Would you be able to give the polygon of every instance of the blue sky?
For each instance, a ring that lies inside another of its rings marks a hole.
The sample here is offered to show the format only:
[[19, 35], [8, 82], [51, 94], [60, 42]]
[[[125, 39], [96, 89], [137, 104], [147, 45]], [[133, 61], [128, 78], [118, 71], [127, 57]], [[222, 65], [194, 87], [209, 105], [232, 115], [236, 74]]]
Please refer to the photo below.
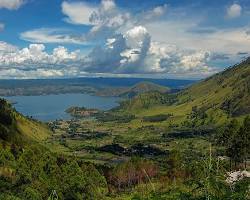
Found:
[[250, 52], [250, 1], [246, 0], [231, 1], [227, 0], [135, 0], [131, 1], [120, 0], [0, 0], [0, 78], [40, 78], [94, 76], [173, 78], [194, 79], [206, 77], [218, 72], [229, 66], [238, 62], [248, 56]]

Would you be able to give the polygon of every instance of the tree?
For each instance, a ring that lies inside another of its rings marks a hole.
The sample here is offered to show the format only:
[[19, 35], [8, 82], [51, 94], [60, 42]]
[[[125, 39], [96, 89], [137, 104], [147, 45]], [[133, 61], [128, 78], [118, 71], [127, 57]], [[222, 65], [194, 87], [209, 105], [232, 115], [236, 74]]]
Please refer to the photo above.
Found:
[[236, 167], [238, 162], [239, 163], [242, 162], [243, 158], [243, 154], [242, 150], [243, 150], [241, 146], [243, 141], [242, 142], [242, 138], [237, 134], [233, 135], [226, 150], [226, 155], [230, 157], [230, 168], [231, 166], [231, 161], [235, 162], [234, 163], [234, 167]]
[[236, 135], [240, 127], [240, 126], [237, 120], [234, 119], [230, 121], [230, 123], [225, 126], [222, 130], [220, 129], [218, 133], [217, 139], [217, 143], [223, 146], [228, 146], [233, 135]]
[[224, 129], [219, 131], [217, 138], [217, 143], [225, 147], [226, 149], [226, 154], [230, 159], [230, 169], [231, 167], [231, 162], [234, 161], [236, 167], [236, 163], [240, 161], [241, 157], [241, 148], [239, 148], [239, 144], [241, 143], [240, 139], [242, 139], [237, 135], [239, 135], [239, 131], [240, 127], [239, 123], [236, 119], [232, 119], [229, 124], [226, 125]]
[[170, 154], [167, 160], [168, 172], [169, 177], [174, 180], [180, 176], [182, 175], [182, 170], [183, 172], [182, 165], [182, 159], [181, 154], [180, 152], [176, 150], [172, 150], [170, 153]]
[[241, 145], [243, 155], [242, 156], [244, 160], [245, 166], [246, 169], [246, 164], [247, 158], [248, 158], [250, 154], [250, 150], [249, 146], [250, 142], [250, 116], [249, 116], [245, 118], [242, 128], [241, 127], [240, 132], [239, 136], [241, 137], [242, 144], [241, 142]]
[[226, 147], [226, 152], [229, 157], [230, 157], [230, 161], [233, 160], [236, 168], [237, 163], [242, 163], [244, 160], [245, 164], [245, 169], [246, 167], [246, 161], [249, 155], [249, 151], [250, 133], [250, 117], [246, 117], [242, 126], [239, 129], [238, 123], [236, 123], [236, 120], [233, 120], [227, 128], [226, 127], [227, 134], [224, 134], [225, 138], [224, 136]]
[[42, 200], [42, 198], [38, 191], [37, 190], [30, 187], [26, 187], [23, 194], [23, 198], [26, 200]]

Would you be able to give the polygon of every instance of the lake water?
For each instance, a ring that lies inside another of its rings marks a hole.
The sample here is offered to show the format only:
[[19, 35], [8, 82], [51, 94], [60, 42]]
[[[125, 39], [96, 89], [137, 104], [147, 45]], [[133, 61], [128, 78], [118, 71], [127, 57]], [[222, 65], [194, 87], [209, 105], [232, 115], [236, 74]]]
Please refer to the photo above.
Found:
[[104, 97], [92, 96], [88, 94], [58, 94], [60, 95], [55, 95], [33, 96], [23, 96], [3, 97], [10, 101], [15, 103], [14, 106], [16, 110], [23, 114], [27, 116], [31, 116], [36, 119], [43, 121], [50, 121], [58, 119], [69, 119], [71, 118], [69, 114], [64, 111], [71, 106], [77, 106], [89, 108], [94, 108], [102, 110], [107, 110], [115, 107], [119, 105], [120, 98], [114, 97]]

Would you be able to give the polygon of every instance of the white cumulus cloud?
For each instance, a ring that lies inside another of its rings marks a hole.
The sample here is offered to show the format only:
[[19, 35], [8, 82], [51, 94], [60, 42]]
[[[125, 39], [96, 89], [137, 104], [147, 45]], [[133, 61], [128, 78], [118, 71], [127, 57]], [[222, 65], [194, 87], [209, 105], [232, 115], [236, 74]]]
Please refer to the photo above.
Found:
[[0, 0], [0, 8], [3, 8], [11, 10], [15, 10], [19, 8], [24, 4], [24, 0]]
[[227, 8], [227, 17], [230, 18], [235, 18], [240, 17], [242, 12], [242, 8], [241, 5], [240, 5], [236, 3], [233, 4]]
[[88, 34], [88, 38], [91, 39], [101, 38], [105, 38], [109, 37], [114, 34], [121, 28], [122, 28], [126, 27], [126, 23], [127, 23], [131, 21], [131, 16], [129, 12], [126, 12], [118, 8], [113, 0], [102, 0], [97, 10], [92, 13], [90, 17], [90, 21], [93, 25], [93, 26]]
[[15, 46], [2, 41], [0, 41], [0, 55], [3, 54], [16, 51], [18, 48]]
[[216, 69], [207, 65], [210, 58], [211, 53], [207, 51], [193, 51], [182, 50], [173, 45], [151, 41], [151, 37], [146, 28], [142, 26], [135, 26], [124, 34], [118, 34], [116, 37], [107, 39], [106, 46], [104, 47], [97, 47], [90, 53], [85, 64], [85, 71], [92, 73], [98, 73], [96, 72], [106, 73], [129, 74], [156, 74], [158, 73], [173, 74], [177, 76], [181, 74], [192, 77], [193, 76], [206, 76], [218, 71]]
[[125, 12], [117, 7], [117, 6], [113, 0], [103, 0], [98, 4], [92, 4], [84, 2], [76, 2], [64, 1], [62, 4], [62, 10], [63, 14], [67, 16], [64, 20], [69, 23], [81, 25], [88, 25], [91, 27], [89, 32], [85, 34], [86, 40], [100, 40], [109, 37], [113, 34], [120, 28], [124, 27], [126, 23], [130, 20], [130, 12]]
[[70, 52], [66, 47], [60, 46], [54, 48], [50, 54], [46, 52], [46, 47], [42, 44], [31, 44], [27, 47], [20, 49], [10, 44], [0, 41], [0, 77], [5, 78], [38, 78], [74, 76], [79, 76], [81, 73], [80, 69], [82, 61], [81, 60], [82, 58], [79, 51], [74, 51]]
[[64, 1], [61, 6], [62, 6], [62, 12], [68, 17], [64, 19], [69, 23], [76, 24], [88, 25], [92, 24], [89, 19], [90, 19], [91, 14], [97, 9], [96, 7], [88, 3], [82, 2], [70, 2]]
[[114, 0], [101, 0], [100, 4], [92, 4], [80, 2], [76, 2], [64, 1], [62, 4], [62, 12], [67, 16], [66, 21], [70, 23], [85, 25], [90, 25], [91, 27], [90, 31], [86, 35], [87, 40], [96, 40], [106, 39], [118, 33], [125, 33], [129, 29], [139, 24], [143, 25], [145, 23], [149, 20], [151, 21], [158, 18], [166, 13], [167, 5], [157, 6], [147, 11], [136, 14], [133, 14], [128, 11], [119, 8], [116, 4]]
[[80, 58], [79, 51], [69, 52], [65, 47], [61, 46], [54, 48], [52, 53], [48, 54], [45, 50], [45, 46], [42, 44], [31, 44], [27, 47], [19, 49], [9, 44], [1, 42], [0, 45], [0, 70], [12, 68], [16, 69], [29, 71], [29, 70], [41, 68], [42, 70], [43, 68], [47, 69], [51, 67], [54, 69], [56, 68], [60, 69], [63, 68], [67, 68], [67, 66], [73, 66]]

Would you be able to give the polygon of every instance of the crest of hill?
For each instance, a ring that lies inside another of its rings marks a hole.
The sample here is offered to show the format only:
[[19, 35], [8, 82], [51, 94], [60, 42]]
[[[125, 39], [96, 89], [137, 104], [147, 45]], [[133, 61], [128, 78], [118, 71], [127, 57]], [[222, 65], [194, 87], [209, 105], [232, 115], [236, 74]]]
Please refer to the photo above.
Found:
[[144, 81], [146, 82], [141, 82], [131, 87], [113, 87], [107, 88], [97, 92], [97, 95], [102, 96], [116, 96], [120, 97], [131, 98], [143, 93], [151, 92], [155, 92], [166, 93], [170, 91], [170, 88], [153, 83]]

